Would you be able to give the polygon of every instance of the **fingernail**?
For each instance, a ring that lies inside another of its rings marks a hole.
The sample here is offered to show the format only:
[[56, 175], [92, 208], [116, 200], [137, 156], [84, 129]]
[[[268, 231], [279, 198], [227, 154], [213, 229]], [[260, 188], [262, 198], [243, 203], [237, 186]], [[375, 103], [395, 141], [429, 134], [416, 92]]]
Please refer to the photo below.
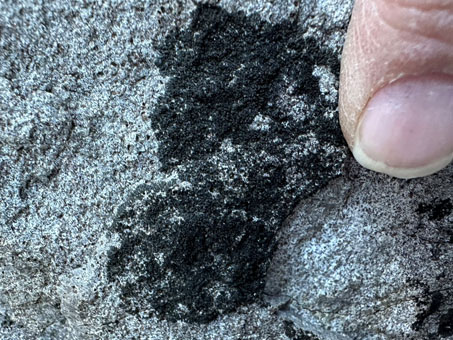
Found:
[[369, 169], [402, 178], [409, 178], [426, 176], [438, 171], [450, 163], [453, 158], [453, 76], [437, 74], [412, 76], [400, 79], [379, 90], [368, 103], [362, 115], [358, 128], [353, 153], [358, 162]]

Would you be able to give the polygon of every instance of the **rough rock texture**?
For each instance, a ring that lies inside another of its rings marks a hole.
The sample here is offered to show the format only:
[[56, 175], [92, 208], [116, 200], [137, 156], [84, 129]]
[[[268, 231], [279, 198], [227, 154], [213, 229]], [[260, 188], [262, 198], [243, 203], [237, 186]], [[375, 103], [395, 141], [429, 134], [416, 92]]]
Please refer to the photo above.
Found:
[[426, 179], [408, 181], [391, 179], [359, 168], [348, 154], [337, 124], [338, 61], [353, 0], [239, 1], [87, 1], [70, 3], [62, 1], [1, 1], [0, 11], [0, 339], [226, 339], [312, 340], [343, 339], [453, 339], [453, 305], [452, 167]]
[[272, 25], [255, 16], [247, 17], [242, 13], [230, 14], [217, 6], [201, 5], [194, 12], [190, 27], [182, 32], [177, 31], [168, 36], [159, 48], [160, 56], [158, 63], [162, 75], [170, 77], [165, 94], [159, 100], [150, 120], [159, 144], [158, 153], [162, 173], [167, 174], [169, 179], [138, 188], [129, 202], [122, 207], [114, 227], [121, 237], [121, 246], [110, 253], [109, 280], [121, 279], [125, 298], [134, 307], [148, 303], [165, 319], [210, 322], [220, 313], [231, 312], [238, 306], [259, 300], [264, 287], [264, 278], [275, 247], [275, 234], [300, 199], [311, 194], [339, 174], [345, 149], [336, 117], [323, 113], [336, 111], [334, 102], [326, 100], [319, 90], [319, 78], [314, 75], [314, 67], [326, 67], [338, 73], [338, 58], [311, 38], [304, 38], [296, 22], [286, 21]]
[[281, 234], [281, 243], [269, 272], [266, 290], [269, 302], [276, 306], [287, 300], [281, 311], [283, 317], [290, 317], [297, 325], [321, 335], [324, 329], [356, 339], [441, 339], [453, 336], [452, 325], [453, 290], [451, 284], [453, 277], [453, 242], [451, 192], [453, 171], [452, 167], [428, 178], [403, 181], [369, 173], [354, 164], [345, 168], [345, 176], [331, 183], [328, 188], [303, 201], [288, 226]]

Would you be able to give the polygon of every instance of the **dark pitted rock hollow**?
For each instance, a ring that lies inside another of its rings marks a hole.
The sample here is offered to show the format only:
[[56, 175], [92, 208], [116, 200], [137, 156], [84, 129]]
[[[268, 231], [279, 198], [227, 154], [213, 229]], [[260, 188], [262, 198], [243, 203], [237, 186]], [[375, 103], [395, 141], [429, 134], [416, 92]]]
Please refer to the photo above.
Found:
[[120, 246], [110, 253], [108, 272], [110, 280], [121, 282], [124, 303], [132, 310], [141, 310], [148, 305], [163, 319], [205, 323], [244, 304], [258, 301], [263, 291], [265, 274], [276, 245], [276, 233], [300, 199], [314, 193], [339, 174], [346, 150], [335, 114], [335, 102], [327, 101], [321, 93], [318, 78], [314, 75], [315, 67], [325, 67], [336, 74], [339, 70], [338, 56], [311, 39], [305, 37], [296, 22], [284, 21], [276, 25], [263, 21], [257, 15], [247, 16], [243, 12], [231, 13], [212, 5], [200, 5], [195, 9], [189, 30], [174, 30], [158, 48], [161, 55], [158, 64], [161, 74], [171, 78], [154, 112], [149, 113], [159, 144], [159, 160], [168, 179], [139, 187], [120, 210], [113, 228], [121, 237]]

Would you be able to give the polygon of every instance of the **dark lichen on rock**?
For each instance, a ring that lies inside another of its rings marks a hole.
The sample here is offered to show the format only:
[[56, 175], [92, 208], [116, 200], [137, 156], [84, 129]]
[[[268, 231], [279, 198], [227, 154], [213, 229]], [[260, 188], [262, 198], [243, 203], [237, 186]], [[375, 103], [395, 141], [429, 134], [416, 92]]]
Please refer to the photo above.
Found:
[[422, 203], [419, 204], [415, 211], [421, 215], [427, 215], [428, 219], [432, 221], [437, 220], [435, 221], [441, 220], [450, 214], [453, 210], [453, 205], [450, 198], [444, 199], [438, 199], [432, 202]]
[[285, 335], [289, 337], [289, 339], [294, 340], [319, 340], [319, 338], [309, 332], [306, 332], [300, 329], [297, 329], [292, 321], [284, 321], [284, 325]]
[[160, 317], [172, 321], [207, 322], [242, 305], [258, 301], [264, 289], [264, 278], [276, 244], [276, 233], [300, 199], [312, 194], [339, 175], [346, 150], [335, 115], [325, 114], [335, 112], [336, 104], [326, 100], [320, 92], [318, 80], [313, 74], [314, 66], [324, 66], [338, 75], [339, 63], [336, 55], [313, 39], [305, 38], [299, 24], [287, 20], [276, 25], [265, 22], [255, 15], [248, 17], [241, 12], [231, 14], [216, 6], [199, 5], [195, 11], [189, 29], [171, 33], [158, 48], [161, 54], [158, 65], [162, 74], [170, 78], [166, 91], [151, 116], [152, 126], [160, 143], [158, 154], [162, 170], [171, 179], [139, 187], [119, 211], [113, 229], [121, 236], [121, 245], [112, 251], [109, 258], [108, 273], [110, 279], [121, 283], [124, 303], [133, 311], [147, 305]]
[[423, 310], [421, 303], [420, 306], [423, 311], [417, 315], [417, 321], [412, 324], [412, 328], [417, 331], [419, 331], [429, 317], [437, 312], [442, 305], [445, 299], [441, 292], [436, 292], [432, 293], [428, 292], [425, 292], [426, 298], [429, 302], [428, 307]]
[[439, 325], [438, 332], [440, 336], [445, 337], [453, 336], [453, 307], [446, 312], [446, 313], [441, 316]]

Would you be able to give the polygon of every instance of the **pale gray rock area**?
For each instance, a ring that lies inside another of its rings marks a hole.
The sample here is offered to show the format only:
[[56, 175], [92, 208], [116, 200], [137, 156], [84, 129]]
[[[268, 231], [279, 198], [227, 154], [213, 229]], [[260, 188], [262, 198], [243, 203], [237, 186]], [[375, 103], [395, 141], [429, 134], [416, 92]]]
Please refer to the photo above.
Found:
[[[111, 228], [119, 208], [140, 185], [155, 181], [166, 181], [170, 175], [161, 172], [158, 155], [159, 142], [151, 126], [150, 115], [165, 92], [169, 79], [161, 75], [155, 62], [159, 56], [155, 46], [176, 27], [189, 28], [198, 1], [18, 1], [0, 2], [0, 340], [34, 339], [167, 339], [284, 340], [317, 339], [453, 339], [453, 295], [451, 291], [453, 250], [451, 191], [452, 166], [431, 178], [406, 181], [393, 179], [359, 168], [344, 148], [320, 145], [315, 134], [303, 151], [307, 154], [316, 150], [337, 155], [339, 163], [346, 161], [337, 178], [311, 196], [302, 200], [279, 234], [280, 240], [268, 274], [264, 298], [223, 315], [208, 323], [171, 322], [155, 316], [151, 308], [139, 308], [134, 314], [123, 304], [120, 287], [107, 276], [108, 255], [122, 240]], [[239, 1], [227, 0], [212, 2], [230, 13], [241, 11], [273, 24], [297, 19], [305, 38], [313, 38], [339, 57], [353, 0]], [[314, 67], [313, 74], [319, 81], [319, 91], [328, 103], [335, 103], [338, 87], [337, 72], [322, 64]], [[280, 105], [302, 120], [304, 112], [314, 111], [303, 97], [296, 103], [282, 95]], [[268, 131], [269, 118], [257, 116], [253, 126], [255, 130]], [[335, 119], [337, 111], [326, 110], [325, 119]]]
[[451, 339], [451, 311], [453, 300], [451, 284], [453, 277], [451, 266], [453, 259], [453, 239], [451, 205], [453, 166], [448, 168], [433, 176], [426, 178], [404, 181], [370, 173], [353, 163], [345, 168], [345, 176], [332, 182], [330, 186], [301, 203], [297, 211], [288, 222], [287, 228], [282, 232], [280, 246], [268, 275], [267, 290], [270, 303], [281, 308], [282, 316], [315, 333], [334, 332], [334, 336], [325, 338], [364, 339]]

